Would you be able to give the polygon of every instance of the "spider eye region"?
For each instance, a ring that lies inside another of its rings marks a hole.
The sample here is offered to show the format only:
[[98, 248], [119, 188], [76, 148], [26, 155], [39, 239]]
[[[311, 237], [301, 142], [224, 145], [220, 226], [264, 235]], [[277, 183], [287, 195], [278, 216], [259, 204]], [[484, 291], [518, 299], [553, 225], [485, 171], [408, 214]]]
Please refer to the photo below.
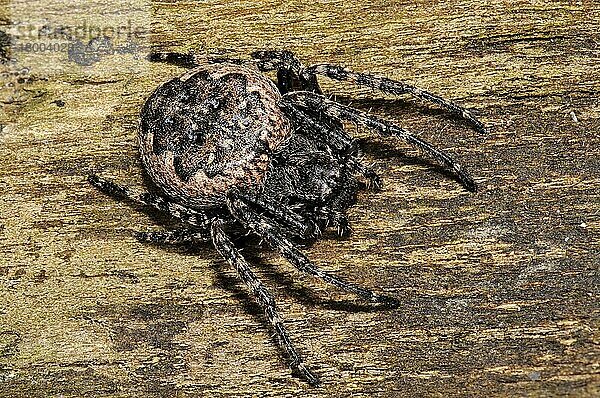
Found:
[[216, 206], [223, 203], [227, 191], [233, 187], [254, 185], [262, 182], [270, 161], [270, 155], [291, 133], [290, 123], [278, 105], [280, 94], [272, 82], [257, 70], [237, 65], [207, 64], [194, 69], [159, 86], [147, 100], [142, 110], [139, 137], [141, 155], [145, 170], [157, 187], [170, 197], [187, 206], [202, 208]]

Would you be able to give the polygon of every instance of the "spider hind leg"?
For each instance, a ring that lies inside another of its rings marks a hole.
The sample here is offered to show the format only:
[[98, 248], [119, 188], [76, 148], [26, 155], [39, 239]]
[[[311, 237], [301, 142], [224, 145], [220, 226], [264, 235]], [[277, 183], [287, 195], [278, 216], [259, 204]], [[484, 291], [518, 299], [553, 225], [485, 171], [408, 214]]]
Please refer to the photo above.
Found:
[[191, 209], [169, 201], [161, 196], [145, 191], [138, 190], [122, 186], [91, 173], [87, 179], [90, 184], [102, 192], [117, 199], [124, 199], [142, 206], [147, 206], [168, 214], [173, 217], [187, 224], [205, 229], [209, 227], [209, 218], [204, 212]]
[[475, 117], [473, 113], [465, 108], [453, 102], [419, 88], [403, 82], [376, 75], [363, 73], [358, 73], [336, 65], [326, 64], [319, 64], [310, 66], [306, 69], [306, 73], [326, 76], [332, 79], [340, 81], [349, 81], [361, 86], [373, 88], [389, 94], [396, 95], [409, 94], [416, 98], [433, 103], [464, 119], [478, 131], [482, 133], [486, 133], [485, 125]]
[[175, 229], [177, 230], [165, 231], [138, 232], [134, 233], [137, 240], [143, 243], [151, 243], [159, 245], [176, 245], [191, 244], [199, 242], [207, 242], [211, 240], [210, 235], [205, 231], [198, 231], [190, 229]]
[[164, 52], [152, 52], [147, 55], [147, 60], [153, 62], [158, 62], [170, 64], [187, 68], [191, 69], [200, 65], [195, 54], [190, 53]]

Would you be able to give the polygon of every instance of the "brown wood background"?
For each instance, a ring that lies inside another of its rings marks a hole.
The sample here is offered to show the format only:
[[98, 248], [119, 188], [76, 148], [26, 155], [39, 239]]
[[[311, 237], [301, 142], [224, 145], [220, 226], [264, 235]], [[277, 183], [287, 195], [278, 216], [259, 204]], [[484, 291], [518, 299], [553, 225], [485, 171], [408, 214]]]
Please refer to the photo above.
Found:
[[[69, 61], [66, 52], [29, 51], [20, 44], [64, 41], [65, 35], [51, 39], [12, 35], [13, 45], [3, 45], [0, 137], [0, 396], [12, 397], [345, 396], [600, 396], [599, 268], [600, 196], [600, 103], [600, 7], [596, 1], [404, 0], [288, 2], [256, 1], [104, 2], [4, 1], [0, 21], [7, 33], [19, 26], [34, 26], [33, 34], [59, 26], [113, 27], [128, 23], [147, 32], [136, 48], [122, 36], [114, 36], [113, 48], [88, 67]], [[401, 298], [403, 308], [377, 312], [348, 295], [298, 273], [268, 249], [244, 251], [277, 299], [288, 328], [310, 367], [321, 376], [324, 386], [317, 390], [292, 377], [278, 350], [269, 327], [232, 270], [210, 249], [161, 248], [137, 243], [132, 231], [159, 229], [164, 222], [95, 192], [84, 180], [90, 171], [129, 185], [142, 184], [135, 140], [139, 108], [155, 85], [179, 73], [177, 68], [145, 62], [146, 44], [166, 49], [242, 57], [257, 48], [293, 49], [305, 63], [329, 62], [410, 82], [476, 110], [490, 131], [484, 136], [435, 107], [408, 98], [392, 99], [370, 91], [324, 81], [325, 88], [359, 107], [388, 117], [456, 156], [476, 176], [481, 192], [470, 194], [413, 148], [392, 140], [381, 140], [365, 129], [352, 132], [362, 139], [365, 156], [386, 181], [382, 193], [363, 192], [350, 215], [354, 233], [349, 239], [325, 238], [306, 250], [316, 263], [349, 279]]]

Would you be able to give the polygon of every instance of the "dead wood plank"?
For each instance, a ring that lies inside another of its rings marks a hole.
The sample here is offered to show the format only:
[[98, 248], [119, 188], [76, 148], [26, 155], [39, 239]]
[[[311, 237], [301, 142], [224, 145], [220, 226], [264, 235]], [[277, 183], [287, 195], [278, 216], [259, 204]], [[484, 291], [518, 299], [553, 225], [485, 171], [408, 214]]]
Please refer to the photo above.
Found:
[[[259, 2], [239, 1], [129, 3], [41, 2], [8, 1], [0, 20], [14, 42], [4, 48], [2, 103], [0, 131], [0, 395], [13, 397], [80, 396], [322, 396], [600, 396], [599, 272], [600, 222], [599, 5], [591, 1], [407, 1]], [[146, 63], [147, 44], [164, 49], [237, 57], [262, 48], [293, 49], [306, 63], [330, 62], [407, 81], [475, 109], [489, 127], [489, 134], [478, 134], [440, 110], [409, 98], [396, 99], [324, 80], [324, 86], [345, 101], [393, 120], [455, 155], [476, 176], [481, 192], [470, 194], [411, 148], [362, 130], [352, 132], [361, 138], [366, 158], [384, 178], [384, 191], [362, 193], [350, 216], [354, 234], [348, 239], [325, 238], [306, 250], [315, 262], [348, 278], [400, 298], [405, 306], [394, 311], [374, 311], [342, 293], [295, 272], [272, 252], [247, 248], [245, 252], [276, 297], [289, 330], [310, 366], [323, 378], [323, 389], [313, 389], [291, 376], [260, 313], [241, 284], [210, 247], [193, 250], [160, 248], [136, 243], [132, 231], [158, 229], [162, 221], [98, 194], [84, 182], [90, 171], [133, 185], [143, 184], [135, 140], [140, 105], [157, 84], [180, 72], [177, 68]], [[72, 28], [68, 42], [88, 45], [90, 29], [126, 27], [102, 57], [73, 60], [63, 51], [26, 50], [21, 44], [65, 42], [57, 27]], [[31, 37], [14, 26], [33, 27]], [[140, 29], [137, 42], [126, 35]]]

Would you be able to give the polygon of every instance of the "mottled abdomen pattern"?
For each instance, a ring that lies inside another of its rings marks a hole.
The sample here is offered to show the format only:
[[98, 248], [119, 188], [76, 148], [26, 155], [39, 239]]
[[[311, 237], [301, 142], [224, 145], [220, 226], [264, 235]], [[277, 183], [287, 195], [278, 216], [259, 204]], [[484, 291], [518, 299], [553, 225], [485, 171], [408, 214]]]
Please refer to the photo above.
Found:
[[234, 187], [245, 187], [262, 182], [270, 161], [270, 154], [291, 134], [290, 124], [278, 105], [280, 94], [272, 82], [257, 71], [237, 65], [217, 64], [206, 64], [191, 70], [184, 75], [164, 83], [150, 96], [142, 110], [139, 138], [141, 155], [145, 169], [158, 188], [166, 195], [183, 205], [199, 209], [217, 207], [224, 203], [226, 191]]

